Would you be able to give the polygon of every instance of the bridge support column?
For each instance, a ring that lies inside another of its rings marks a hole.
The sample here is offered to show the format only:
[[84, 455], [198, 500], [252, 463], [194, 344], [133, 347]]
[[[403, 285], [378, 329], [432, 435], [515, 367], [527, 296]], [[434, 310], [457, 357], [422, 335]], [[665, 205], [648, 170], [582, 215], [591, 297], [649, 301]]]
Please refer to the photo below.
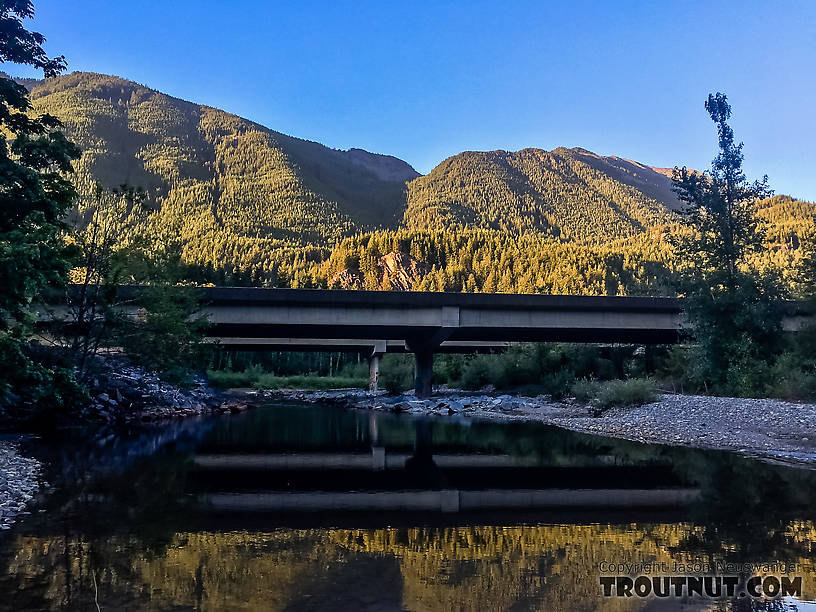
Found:
[[431, 396], [432, 390], [433, 362], [433, 351], [425, 349], [414, 353], [415, 357], [415, 394], [417, 398], [427, 398]]
[[369, 390], [374, 392], [378, 391], [378, 382], [379, 374], [380, 356], [377, 354], [373, 354], [368, 358], [369, 366]]
[[371, 354], [368, 359], [369, 365], [369, 390], [374, 392], [378, 391], [379, 368], [381, 356], [387, 351], [387, 346], [385, 341], [377, 341], [375, 344]]

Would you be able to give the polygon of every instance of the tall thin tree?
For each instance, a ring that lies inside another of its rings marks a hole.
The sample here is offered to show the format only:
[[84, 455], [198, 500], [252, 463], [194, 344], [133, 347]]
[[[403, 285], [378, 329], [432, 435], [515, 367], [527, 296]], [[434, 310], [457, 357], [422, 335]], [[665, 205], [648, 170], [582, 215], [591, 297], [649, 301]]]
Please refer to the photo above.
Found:
[[769, 273], [760, 273], [750, 267], [750, 257], [764, 248], [765, 237], [755, 214], [757, 201], [772, 194], [766, 176], [760, 181], [749, 182], [743, 170], [743, 143], [737, 143], [730, 125], [731, 108], [724, 93], [708, 95], [705, 107], [717, 129], [719, 152], [706, 173], [675, 168], [673, 177], [675, 190], [686, 205], [684, 212], [687, 219], [686, 231], [672, 239], [678, 254], [685, 264], [679, 283], [680, 292], [686, 296], [687, 331], [694, 340], [697, 352], [691, 366], [699, 383], [711, 390], [744, 395], [761, 393], [762, 373], [771, 363], [780, 346], [782, 288], [778, 279]]

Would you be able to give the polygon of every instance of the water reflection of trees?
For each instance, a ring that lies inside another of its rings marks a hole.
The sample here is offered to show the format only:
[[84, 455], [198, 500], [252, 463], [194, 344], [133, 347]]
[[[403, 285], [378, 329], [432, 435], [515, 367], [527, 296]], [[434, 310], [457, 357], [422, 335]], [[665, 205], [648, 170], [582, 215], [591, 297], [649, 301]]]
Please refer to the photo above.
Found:
[[[102, 608], [137, 606], [142, 609], [256, 610], [335, 609], [339, 601], [350, 607], [381, 599], [395, 606], [415, 610], [497, 610], [520, 609], [555, 610], [636, 610], [644, 601], [599, 597], [598, 564], [602, 561], [644, 560], [687, 563], [700, 557], [695, 551], [682, 550], [683, 542], [704, 535], [704, 529], [690, 524], [613, 525], [474, 526], [367, 529], [281, 529], [270, 532], [177, 532], [161, 552], [147, 553], [141, 539], [124, 534], [98, 539], [85, 536], [19, 537], [9, 555], [3, 590], [17, 598], [7, 601], [18, 609], [49, 608], [87, 609], [93, 602], [92, 576], [96, 577]], [[805, 594], [814, 593], [813, 565], [808, 556], [795, 558], [804, 564]], [[816, 532], [812, 523], [804, 523], [787, 537], [804, 542]]]

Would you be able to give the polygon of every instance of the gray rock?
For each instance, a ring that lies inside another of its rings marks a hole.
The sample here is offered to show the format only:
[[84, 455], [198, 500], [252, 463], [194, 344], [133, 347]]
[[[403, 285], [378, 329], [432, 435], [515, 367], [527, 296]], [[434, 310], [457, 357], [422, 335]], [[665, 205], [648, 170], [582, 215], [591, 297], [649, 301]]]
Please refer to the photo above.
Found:
[[412, 411], [413, 407], [410, 403], [406, 402], [399, 402], [392, 405], [391, 410], [396, 413], [408, 412]]
[[462, 402], [455, 400], [451, 400], [448, 405], [448, 411], [453, 414], [461, 412], [464, 408], [464, 404]]

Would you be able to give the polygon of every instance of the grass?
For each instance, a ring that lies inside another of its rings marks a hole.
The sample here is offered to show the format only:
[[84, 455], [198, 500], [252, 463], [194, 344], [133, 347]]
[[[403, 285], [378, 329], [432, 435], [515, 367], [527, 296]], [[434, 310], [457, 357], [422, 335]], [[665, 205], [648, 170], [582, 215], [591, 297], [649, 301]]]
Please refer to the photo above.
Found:
[[229, 370], [208, 371], [209, 380], [213, 386], [221, 388], [231, 388], [250, 387], [261, 390], [286, 389], [323, 390], [337, 388], [364, 388], [368, 386], [368, 381], [367, 377], [345, 376], [320, 376], [312, 374], [287, 376], [278, 376], [253, 369], [237, 372]]

